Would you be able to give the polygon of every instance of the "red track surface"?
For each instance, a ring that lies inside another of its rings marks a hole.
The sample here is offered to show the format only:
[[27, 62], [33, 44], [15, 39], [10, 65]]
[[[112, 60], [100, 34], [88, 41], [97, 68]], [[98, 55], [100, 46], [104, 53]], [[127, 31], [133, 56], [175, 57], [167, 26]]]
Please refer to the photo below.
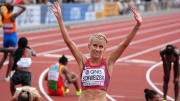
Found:
[[[139, 31], [134, 39], [126, 50], [123, 54], [119, 59], [121, 59], [116, 63], [111, 80], [110, 86], [107, 93], [117, 101], [144, 101], [144, 88], [148, 88], [153, 89], [149, 84], [146, 79], [146, 73], [149, 68], [159, 62], [160, 60], [159, 52], [162, 47], [171, 42], [180, 49], [180, 13], [174, 13], [172, 14], [167, 14], [163, 15], [144, 18], [144, 21]], [[58, 58], [44, 56], [48, 54], [61, 55], [61, 54], [72, 55], [64, 43], [60, 34], [58, 30], [45, 30], [40, 32], [33, 32], [25, 34], [20, 34], [19, 37], [26, 36], [29, 40], [30, 46], [34, 48], [38, 54], [38, 56], [33, 58], [32, 71], [32, 86], [36, 86], [39, 91], [39, 78], [42, 72], [50, 65], [57, 62]], [[109, 42], [107, 52], [108, 54], [114, 47], [114, 46], [121, 42], [127, 34], [132, 29], [135, 24], [135, 20], [123, 20], [125, 21], [120, 21], [103, 24], [92, 25], [69, 29], [69, 34], [78, 45], [80, 50], [85, 54], [88, 54], [88, 50], [87, 46], [88, 38], [92, 33], [101, 32], [106, 32]], [[9, 86], [9, 83], [4, 81], [5, 73], [7, 65], [5, 65], [0, 72], [0, 97], [1, 101], [10, 101], [11, 97]], [[151, 71], [150, 78], [157, 88], [158, 87], [162, 92], [162, 80], [163, 76], [162, 67], [161, 65]], [[70, 86], [71, 92], [65, 97], [55, 97], [57, 96], [50, 97], [55, 101], [77, 101], [78, 97], [75, 95], [75, 91], [72, 85]], [[78, 67], [76, 61], [71, 60], [68, 65], [69, 69], [79, 74]], [[171, 80], [169, 84], [169, 88], [168, 95], [174, 98], [173, 85], [173, 75], [171, 75]], [[46, 101], [46, 99], [42, 93], [41, 93], [43, 101]], [[43, 85], [46, 91], [46, 83], [44, 80]], [[0, 37], [0, 46], [2, 46], [2, 37]], [[143, 60], [146, 62], [138, 61], [134, 62], [131, 60]]]

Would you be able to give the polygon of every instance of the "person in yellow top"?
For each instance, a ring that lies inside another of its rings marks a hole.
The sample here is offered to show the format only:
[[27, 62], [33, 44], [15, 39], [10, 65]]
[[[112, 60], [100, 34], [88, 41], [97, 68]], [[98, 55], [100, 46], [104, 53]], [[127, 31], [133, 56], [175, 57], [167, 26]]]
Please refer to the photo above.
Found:
[[[14, 5], [13, 5], [10, 3], [6, 3], [5, 2], [4, 7], [5, 5], [8, 11], [7, 13], [3, 13], [0, 8], [0, 13], [2, 17], [2, 20], [3, 34], [4, 32], [3, 37], [3, 47], [6, 48], [14, 48], [18, 45], [17, 44], [18, 39], [16, 29], [16, 25], [15, 21], [18, 16], [24, 12], [26, 8], [20, 5], [16, 6], [22, 9], [17, 12], [13, 14]], [[8, 81], [9, 81], [9, 80], [8, 76], [10, 71], [9, 69], [11, 66], [12, 64], [12, 60], [13, 62], [11, 55], [10, 55], [8, 67], [6, 74], [6, 76], [5, 80]], [[0, 62], [0, 70], [3, 65], [8, 55], [8, 52], [4, 52], [4, 54]]]

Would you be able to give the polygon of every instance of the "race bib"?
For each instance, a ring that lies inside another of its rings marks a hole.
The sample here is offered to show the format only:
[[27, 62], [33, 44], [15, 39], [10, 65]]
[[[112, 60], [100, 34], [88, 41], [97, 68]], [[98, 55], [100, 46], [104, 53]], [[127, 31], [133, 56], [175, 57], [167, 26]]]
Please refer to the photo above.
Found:
[[59, 72], [54, 70], [52, 70], [48, 72], [48, 80], [58, 81], [59, 76]]
[[31, 58], [19, 58], [21, 59], [17, 62], [17, 66], [20, 67], [31, 67], [29, 66], [33, 63], [32, 62]]
[[86, 86], [94, 86], [98, 85], [103, 86], [104, 84], [105, 78], [105, 74], [104, 69], [86, 69], [88, 70], [84, 70], [82, 74], [82, 79], [81, 77], [83, 85]]

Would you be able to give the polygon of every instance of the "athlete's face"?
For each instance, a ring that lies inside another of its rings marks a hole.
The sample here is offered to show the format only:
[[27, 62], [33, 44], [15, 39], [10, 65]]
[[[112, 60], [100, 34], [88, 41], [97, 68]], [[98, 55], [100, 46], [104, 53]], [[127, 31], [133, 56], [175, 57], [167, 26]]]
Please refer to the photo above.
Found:
[[105, 50], [106, 45], [106, 41], [105, 40], [101, 40], [97, 38], [95, 38], [91, 41], [92, 42], [88, 44], [89, 50], [90, 50], [90, 54], [91, 58], [101, 58]]

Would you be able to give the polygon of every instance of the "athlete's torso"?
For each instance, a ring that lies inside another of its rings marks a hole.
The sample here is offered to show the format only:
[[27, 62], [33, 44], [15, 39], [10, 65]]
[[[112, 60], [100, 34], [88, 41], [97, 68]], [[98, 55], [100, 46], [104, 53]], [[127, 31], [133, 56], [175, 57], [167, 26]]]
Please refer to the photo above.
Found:
[[26, 71], [30, 71], [31, 63], [32, 65], [32, 60], [30, 56], [28, 55], [29, 53], [28, 54], [29, 50], [27, 48], [26, 50], [25, 48], [24, 53], [23, 55], [17, 63], [17, 68], [15, 69]]
[[15, 33], [16, 31], [16, 23], [13, 21], [11, 21], [12, 13], [4, 13], [3, 17], [4, 16], [3, 22], [2, 20], [3, 24], [3, 28], [4, 34]]
[[108, 85], [109, 85], [110, 77], [107, 67], [106, 63], [104, 59], [105, 58], [102, 58], [101, 63], [98, 65], [91, 65], [90, 63], [90, 59], [87, 59], [87, 60], [83, 68], [81, 75], [81, 82], [82, 90], [93, 89], [98, 89], [102, 90], [107, 91]]

